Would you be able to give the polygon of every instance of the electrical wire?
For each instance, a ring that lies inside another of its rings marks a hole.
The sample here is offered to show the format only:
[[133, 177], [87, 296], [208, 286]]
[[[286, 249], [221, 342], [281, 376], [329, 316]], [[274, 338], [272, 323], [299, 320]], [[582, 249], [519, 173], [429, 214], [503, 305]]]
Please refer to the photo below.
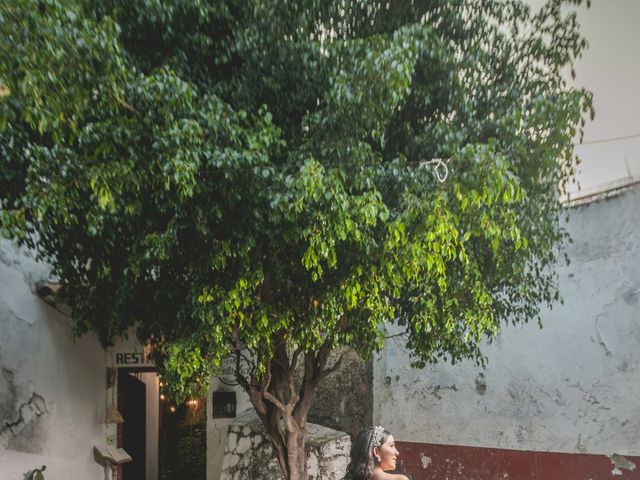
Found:
[[579, 143], [575, 143], [574, 146], [590, 145], [624, 140], [632, 139], [636, 138], [640, 138], [640, 133], [635, 134], [627, 135], [626, 136], [612, 137], [594, 140], [581, 142]]

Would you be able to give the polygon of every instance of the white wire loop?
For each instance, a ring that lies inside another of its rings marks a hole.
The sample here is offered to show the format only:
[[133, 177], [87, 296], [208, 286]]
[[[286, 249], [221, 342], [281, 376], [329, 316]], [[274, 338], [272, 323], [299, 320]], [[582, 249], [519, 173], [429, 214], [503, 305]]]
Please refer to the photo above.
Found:
[[[436, 158], [428, 161], [423, 161], [423, 164], [428, 164], [435, 165], [434, 170], [439, 182], [442, 183], [447, 179], [449, 172], [446, 161], [440, 158]], [[440, 168], [444, 169], [443, 170], [443, 174], [441, 174]]]

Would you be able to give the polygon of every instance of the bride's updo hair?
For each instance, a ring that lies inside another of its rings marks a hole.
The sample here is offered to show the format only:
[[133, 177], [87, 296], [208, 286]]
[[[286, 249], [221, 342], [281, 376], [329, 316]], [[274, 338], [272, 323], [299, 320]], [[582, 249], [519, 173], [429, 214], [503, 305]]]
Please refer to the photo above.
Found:
[[352, 443], [350, 455], [351, 459], [346, 471], [346, 475], [343, 480], [370, 480], [373, 470], [377, 463], [373, 455], [373, 448], [382, 446], [389, 437], [390, 432], [380, 426], [366, 428], [360, 431]]

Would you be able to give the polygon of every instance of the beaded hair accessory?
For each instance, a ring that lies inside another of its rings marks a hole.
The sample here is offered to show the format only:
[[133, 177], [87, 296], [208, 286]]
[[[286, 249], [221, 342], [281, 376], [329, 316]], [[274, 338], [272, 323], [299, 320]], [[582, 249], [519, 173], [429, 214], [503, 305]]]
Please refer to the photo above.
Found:
[[384, 427], [380, 426], [376, 426], [373, 431], [372, 440], [372, 445], [375, 447], [380, 447], [382, 444], [382, 440], [384, 435], [385, 429]]

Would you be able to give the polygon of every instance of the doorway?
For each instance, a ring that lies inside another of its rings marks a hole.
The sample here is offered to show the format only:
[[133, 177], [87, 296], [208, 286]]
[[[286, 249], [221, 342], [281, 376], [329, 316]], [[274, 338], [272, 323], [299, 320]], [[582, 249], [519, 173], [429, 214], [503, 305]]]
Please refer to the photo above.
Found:
[[204, 480], [206, 476], [206, 419], [204, 399], [192, 400], [179, 404], [166, 397], [162, 384], [154, 369], [149, 367], [120, 367], [117, 376], [117, 406], [125, 422], [117, 426], [117, 446], [122, 448], [132, 457], [133, 461], [117, 467], [117, 480], [181, 480], [185, 478], [196, 480]]
[[118, 446], [123, 448], [132, 457], [134, 461], [122, 465], [121, 475], [119, 475], [119, 480], [146, 480], [146, 432], [147, 428], [146, 421], [146, 406], [147, 400], [145, 383], [136, 376], [126, 369], [118, 369], [118, 408], [125, 422], [118, 425]]
[[169, 401], [161, 402], [161, 424], [159, 454], [159, 480], [181, 480], [186, 478], [196, 480], [204, 480], [206, 476], [206, 464], [207, 428], [204, 407], [205, 403], [204, 399], [186, 401], [188, 402], [179, 405]]

